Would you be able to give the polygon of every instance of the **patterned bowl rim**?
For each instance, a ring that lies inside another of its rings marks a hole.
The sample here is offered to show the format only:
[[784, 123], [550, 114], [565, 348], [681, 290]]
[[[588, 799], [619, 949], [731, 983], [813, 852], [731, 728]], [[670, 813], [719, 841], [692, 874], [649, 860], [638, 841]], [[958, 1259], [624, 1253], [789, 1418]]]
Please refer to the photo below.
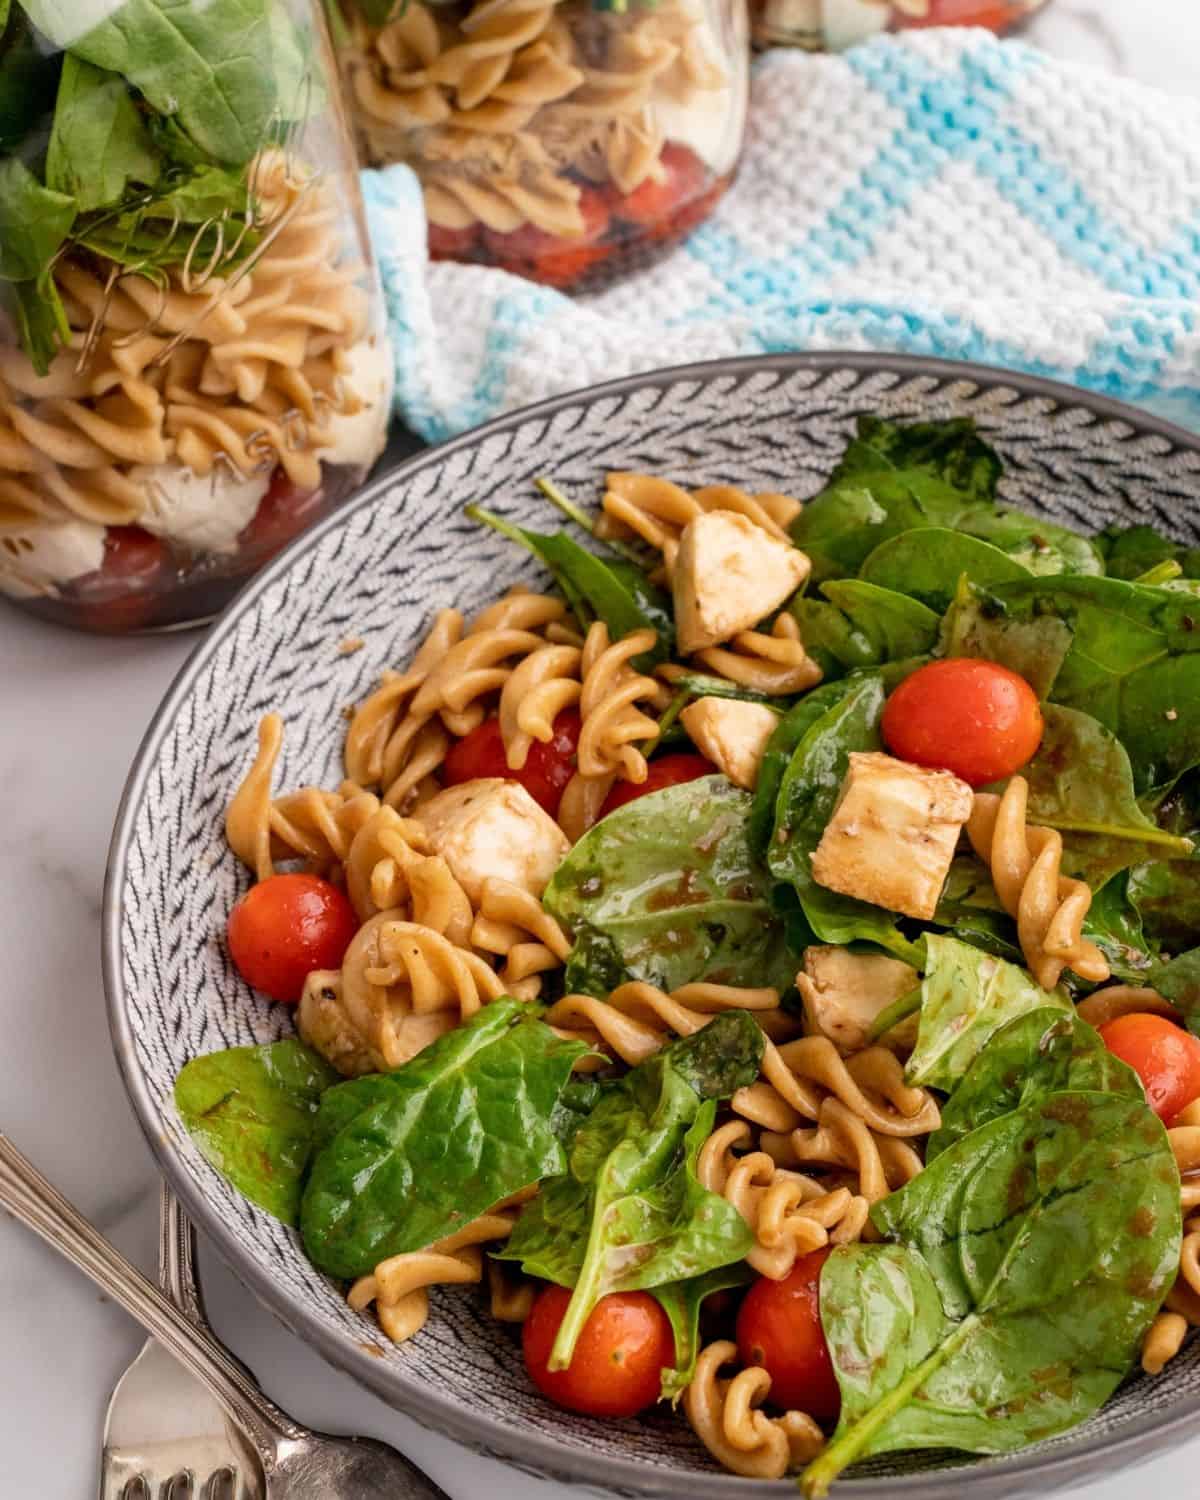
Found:
[[[287, 1288], [243, 1255], [235, 1238], [179, 1162], [169, 1139], [159, 1128], [154, 1104], [136, 1058], [121, 962], [121, 902], [136, 818], [164, 739], [201, 673], [246, 612], [331, 532], [428, 465], [441, 464], [452, 453], [572, 406], [693, 380], [702, 385], [724, 377], [741, 381], [765, 372], [887, 374], [973, 383], [1090, 411], [1200, 456], [1200, 436], [1132, 405], [1060, 382], [991, 366], [901, 354], [825, 351], [725, 358], [653, 370], [582, 388], [517, 409], [406, 459], [366, 485], [359, 495], [296, 539], [240, 592], [189, 655], [150, 721], [123, 789], [106, 864], [102, 919], [102, 972], [114, 1055], [136, 1118], [161, 1169], [193, 1221], [206, 1233], [229, 1268], [281, 1322], [330, 1363], [421, 1424], [531, 1475], [587, 1487], [595, 1492], [675, 1500], [682, 1481], [698, 1500], [749, 1500], [753, 1496], [798, 1494], [795, 1483], [653, 1468], [513, 1428], [397, 1374], [326, 1328]], [[933, 1500], [957, 1500], [965, 1482], [976, 1500], [1002, 1500], [1036, 1477], [1041, 1494], [1067, 1488], [1117, 1460], [1125, 1466], [1148, 1460], [1190, 1434], [1200, 1413], [1199, 1394], [1174, 1402], [1161, 1413], [1130, 1420], [1118, 1432], [1098, 1435], [1056, 1451], [991, 1458], [947, 1471], [927, 1470], [893, 1476], [839, 1480], [838, 1491], [873, 1500], [904, 1496]]]

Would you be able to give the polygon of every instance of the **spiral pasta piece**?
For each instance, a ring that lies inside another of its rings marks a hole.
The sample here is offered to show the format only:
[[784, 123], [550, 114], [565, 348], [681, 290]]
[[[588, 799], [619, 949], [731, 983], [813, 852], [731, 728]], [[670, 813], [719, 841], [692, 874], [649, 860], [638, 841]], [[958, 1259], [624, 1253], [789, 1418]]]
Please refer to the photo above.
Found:
[[769, 1395], [771, 1380], [766, 1370], [755, 1365], [741, 1370], [731, 1378], [722, 1378], [721, 1370], [737, 1361], [737, 1345], [723, 1339], [707, 1346], [699, 1356], [694, 1377], [684, 1393], [682, 1406], [693, 1430], [714, 1458], [730, 1471], [748, 1478], [777, 1480], [816, 1457], [824, 1446], [824, 1437], [818, 1424], [807, 1414], [792, 1411], [773, 1419], [759, 1409]]
[[582, 655], [579, 647], [563, 644], [548, 644], [534, 650], [519, 663], [502, 688], [499, 707], [500, 727], [510, 770], [523, 769], [533, 742], [548, 743], [553, 739], [555, 717], [581, 699], [582, 687], [579, 677]]
[[788, 1133], [762, 1131], [760, 1146], [778, 1166], [790, 1168], [811, 1165], [851, 1170], [856, 1176], [858, 1194], [872, 1204], [913, 1179], [924, 1167], [920, 1156], [906, 1141], [872, 1131], [863, 1119], [836, 1097], [828, 1097], [822, 1102], [816, 1128], [799, 1127]]
[[798, 622], [785, 610], [776, 619], [769, 632], [747, 631], [738, 633], [727, 646], [706, 648], [696, 653], [696, 660], [717, 675], [746, 688], [774, 696], [786, 696], [803, 692], [816, 685], [822, 678], [822, 669], [807, 654], [801, 640]]
[[1141, 1352], [1141, 1366], [1144, 1372], [1151, 1375], [1159, 1375], [1168, 1363], [1179, 1353], [1189, 1332], [1189, 1324], [1185, 1317], [1175, 1312], [1163, 1311], [1156, 1316], [1143, 1340]]
[[480, 1246], [508, 1237], [516, 1220], [511, 1214], [494, 1210], [483, 1215], [464, 1228], [424, 1249], [393, 1256], [380, 1263], [371, 1274], [355, 1280], [346, 1298], [350, 1307], [361, 1312], [373, 1303], [381, 1330], [394, 1342], [401, 1343], [417, 1334], [427, 1321], [429, 1309], [428, 1289], [434, 1285], [477, 1284], [483, 1279], [483, 1260]]
[[528, 891], [504, 879], [492, 876], [483, 882], [480, 902], [468, 938], [475, 948], [506, 959], [499, 977], [505, 993], [521, 998], [535, 998], [540, 992], [542, 974], [560, 967], [570, 954], [571, 942], [560, 926]]
[[753, 1269], [770, 1279], [779, 1280], [790, 1274], [796, 1259], [830, 1243], [849, 1243], [859, 1238], [867, 1219], [869, 1203], [843, 1186], [828, 1190], [814, 1179], [780, 1168], [768, 1154], [757, 1150], [737, 1157], [733, 1148], [750, 1144], [752, 1129], [742, 1120], [733, 1120], [715, 1130], [702, 1148], [697, 1165], [697, 1178], [706, 1189], [723, 1197], [737, 1209], [754, 1234], [757, 1244], [746, 1258]]
[[564, 788], [557, 815], [557, 821], [570, 842], [575, 843], [598, 821], [605, 801], [617, 778], [615, 773], [597, 777], [588, 777], [577, 771]]
[[582, 690], [579, 702], [582, 724], [578, 747], [579, 775], [593, 779], [614, 775], [639, 785], [646, 780], [649, 766], [639, 744], [653, 741], [658, 735], [658, 722], [639, 709], [639, 702], [662, 707], [662, 685], [632, 669], [631, 661], [654, 647], [656, 637], [653, 629], [638, 630], [611, 644], [606, 623], [597, 620], [588, 631], [581, 658]]
[[1151, 1013], [1173, 1020], [1179, 1020], [1179, 1011], [1154, 990], [1148, 987], [1123, 985], [1109, 986], [1095, 992], [1076, 1006], [1078, 1015], [1092, 1026], [1098, 1028], [1121, 1016], [1137, 1013]]
[[974, 850], [990, 869], [995, 889], [1005, 910], [1016, 920], [1021, 948], [1031, 972], [1044, 989], [1053, 990], [1067, 967], [1089, 982], [1103, 982], [1111, 976], [1108, 963], [1100, 949], [1082, 936], [1083, 923], [1091, 904], [1092, 893], [1085, 883], [1061, 875], [1062, 837], [1057, 831], [1027, 823], [1028, 782], [1014, 775], [1002, 796], [977, 792], [966, 830]]

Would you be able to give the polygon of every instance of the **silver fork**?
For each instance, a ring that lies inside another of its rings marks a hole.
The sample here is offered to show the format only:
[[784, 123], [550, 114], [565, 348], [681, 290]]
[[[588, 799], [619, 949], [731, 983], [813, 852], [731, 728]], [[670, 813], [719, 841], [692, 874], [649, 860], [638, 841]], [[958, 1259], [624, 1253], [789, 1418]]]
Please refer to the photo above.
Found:
[[[375, 1439], [333, 1436], [303, 1428], [272, 1403], [208, 1327], [195, 1324], [119, 1252], [51, 1186], [13, 1144], [0, 1133], [0, 1204], [76, 1265], [138, 1321], [206, 1386], [239, 1430], [247, 1436], [263, 1467], [266, 1500], [450, 1500], [445, 1492], [396, 1450]], [[146, 1492], [143, 1500], [211, 1500], [179, 1487], [158, 1498]]]
[[[114, 1387], [106, 1414], [99, 1500], [262, 1500], [266, 1484], [257, 1455], [209, 1392], [157, 1339], [151, 1337]], [[164, 1293], [198, 1328], [209, 1329], [195, 1270], [195, 1233], [170, 1187], [162, 1183], [160, 1207], [159, 1282]]]

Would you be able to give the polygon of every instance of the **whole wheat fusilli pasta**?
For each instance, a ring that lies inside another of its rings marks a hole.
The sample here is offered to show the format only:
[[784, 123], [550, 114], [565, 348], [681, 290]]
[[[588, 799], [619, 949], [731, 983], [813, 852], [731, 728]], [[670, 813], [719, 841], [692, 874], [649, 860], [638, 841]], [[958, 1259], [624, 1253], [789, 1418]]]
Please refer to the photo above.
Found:
[[818, 1424], [807, 1414], [794, 1411], [772, 1418], [759, 1409], [769, 1396], [771, 1381], [766, 1370], [755, 1365], [741, 1370], [731, 1378], [723, 1378], [720, 1370], [737, 1362], [737, 1345], [723, 1339], [707, 1346], [699, 1356], [695, 1374], [683, 1397], [683, 1407], [691, 1426], [710, 1453], [729, 1471], [749, 1478], [777, 1479], [815, 1458], [824, 1445], [824, 1436]]

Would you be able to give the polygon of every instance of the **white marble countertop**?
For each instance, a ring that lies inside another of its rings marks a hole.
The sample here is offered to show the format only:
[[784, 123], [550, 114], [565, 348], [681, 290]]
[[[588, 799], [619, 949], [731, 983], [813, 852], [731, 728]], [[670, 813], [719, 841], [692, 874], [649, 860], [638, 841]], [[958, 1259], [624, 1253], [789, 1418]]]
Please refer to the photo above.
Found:
[[[0, 1125], [121, 1248], [150, 1270], [156, 1241], [157, 1175], [123, 1095], [109, 1046], [98, 964], [100, 895], [107, 841], [122, 782], [146, 722], [193, 643], [190, 637], [127, 641], [89, 640], [44, 627], [4, 608], [0, 619], [0, 787], [5, 788], [0, 828], [0, 951], [9, 955], [0, 1004]], [[0, 1216], [0, 1491], [7, 1500], [81, 1500], [94, 1494], [104, 1400], [141, 1340], [131, 1321], [25, 1230]], [[325, 1365], [259, 1306], [215, 1257], [202, 1248], [202, 1270], [216, 1327], [280, 1401], [303, 1420], [326, 1427], [370, 1432], [405, 1447], [458, 1500], [487, 1491], [495, 1500], [566, 1500], [566, 1488], [535, 1483], [496, 1464], [474, 1458], [396, 1414]], [[1181, 91], [1200, 92], [1200, 7], [1186, 0], [1059, 0], [1026, 34], [1039, 44]], [[1138, 1472], [1141, 1493], [1172, 1499], [1194, 1494], [1200, 1438]], [[1090, 1500], [1128, 1500], [1130, 1480], [1118, 1476], [1081, 1491]]]

